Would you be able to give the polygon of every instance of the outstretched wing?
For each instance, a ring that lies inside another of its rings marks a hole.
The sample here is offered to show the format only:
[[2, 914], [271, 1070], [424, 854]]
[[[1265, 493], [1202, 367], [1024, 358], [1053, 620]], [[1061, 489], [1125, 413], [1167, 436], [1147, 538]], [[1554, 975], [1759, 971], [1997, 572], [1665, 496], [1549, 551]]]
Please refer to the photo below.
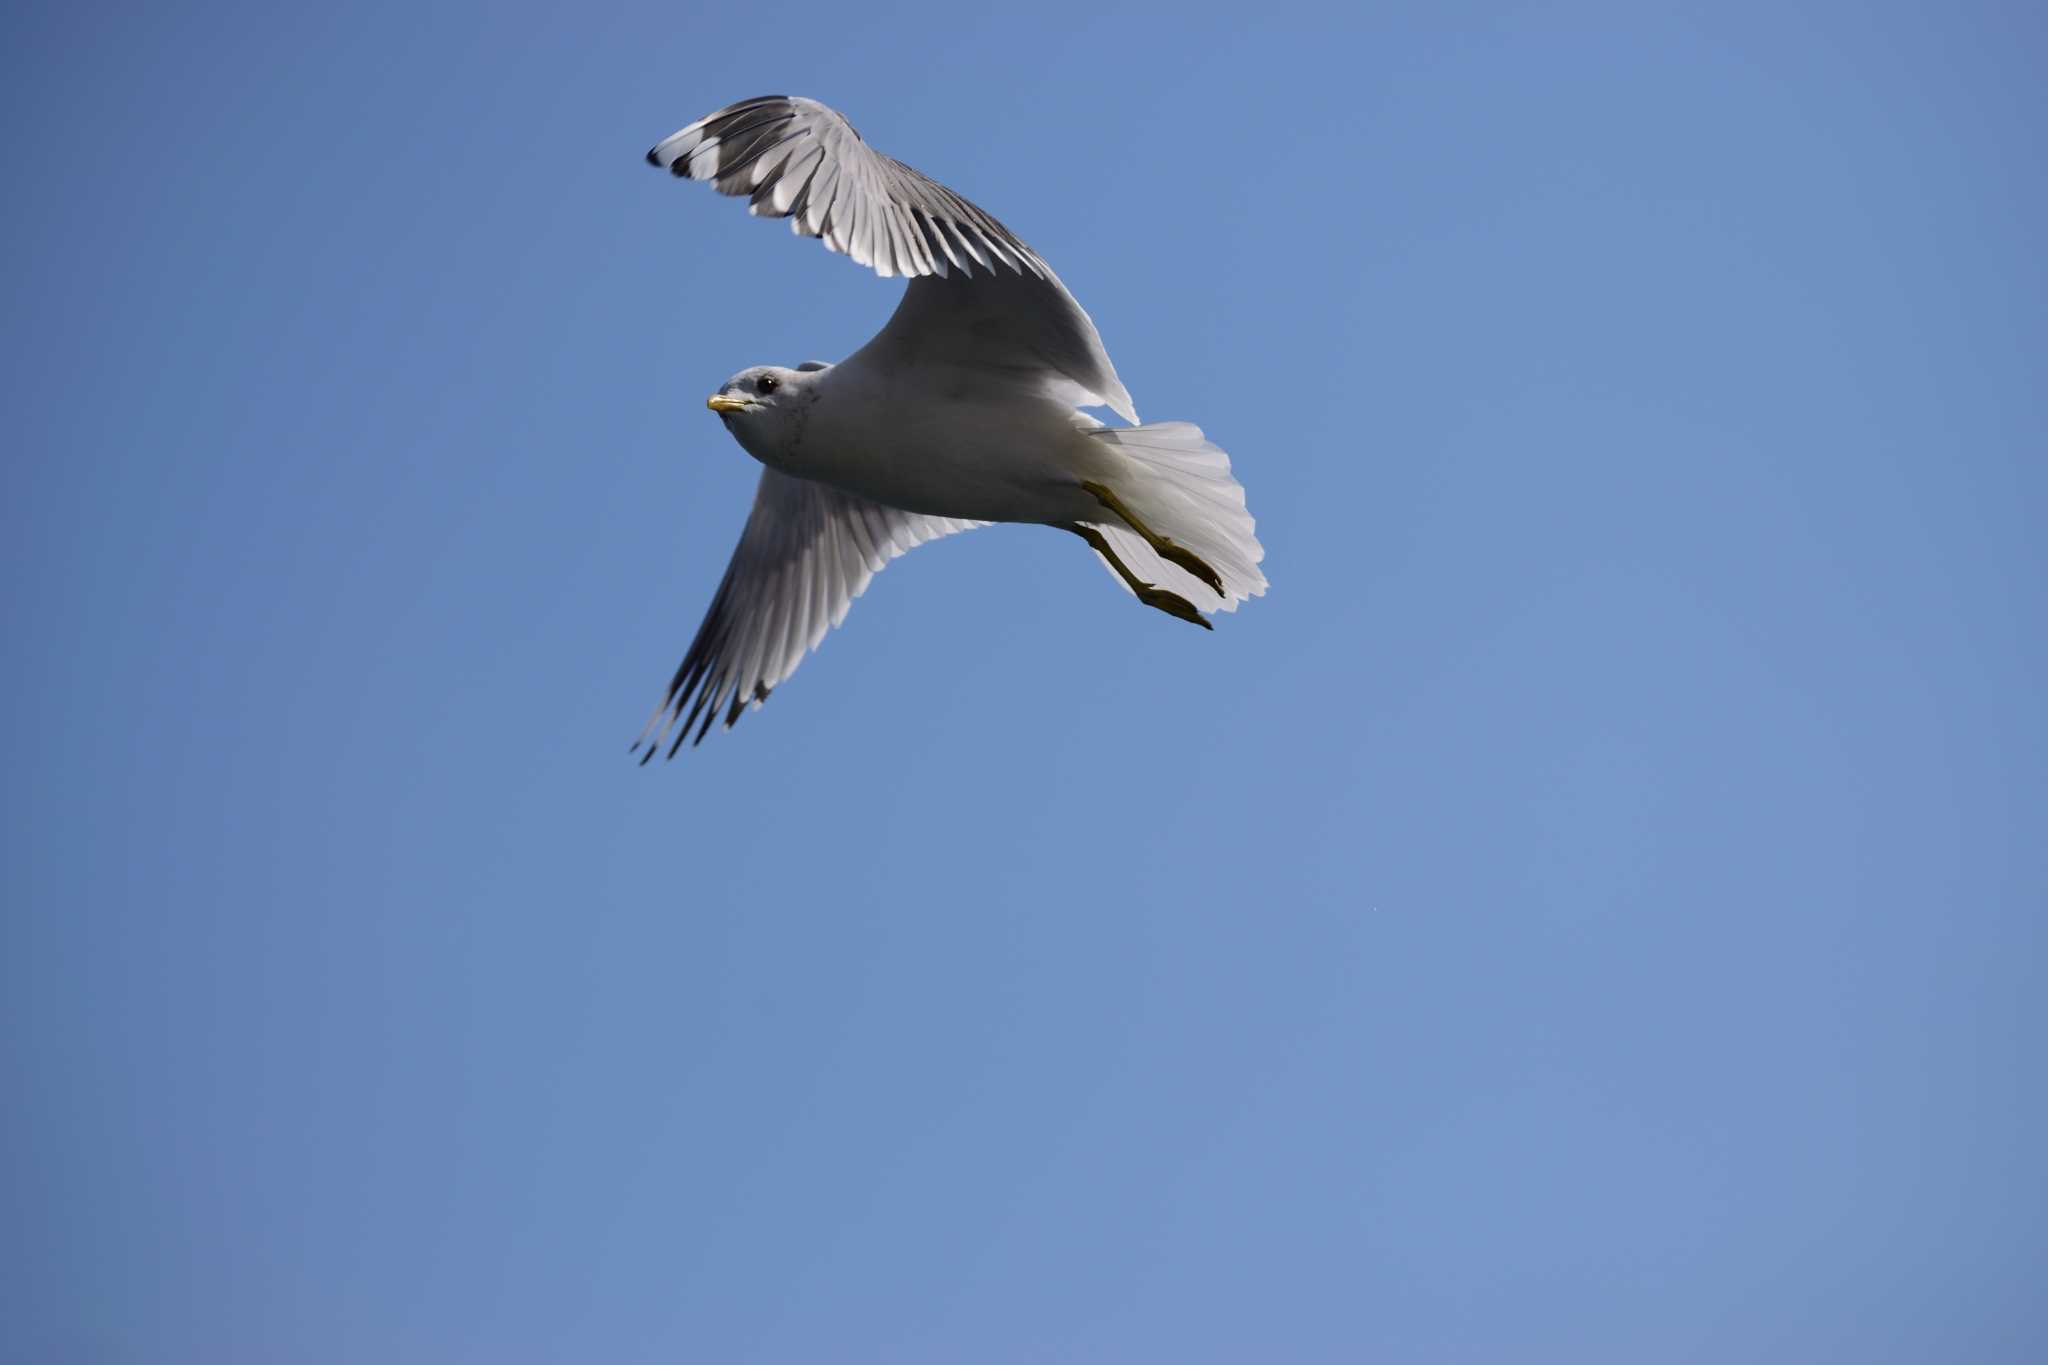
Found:
[[709, 181], [723, 194], [749, 197], [753, 214], [789, 218], [794, 232], [814, 237], [885, 277], [913, 277], [905, 299], [881, 337], [901, 344], [911, 326], [939, 328], [926, 338], [934, 348], [969, 339], [1007, 368], [1029, 368], [1060, 396], [1078, 405], [1104, 404], [1133, 424], [1139, 419], [1090, 319], [1039, 255], [985, 211], [912, 168], [871, 149], [843, 116], [821, 103], [800, 97], [765, 96], [733, 104], [682, 129], [650, 150], [648, 160], [680, 177]]
[[694, 728], [699, 742], [723, 708], [728, 730], [750, 702], [757, 706], [844, 617], [851, 602], [887, 562], [919, 544], [987, 523], [914, 514], [872, 503], [831, 487], [764, 469], [746, 526], [704, 621], [635, 749], [645, 748], [643, 764], [677, 731], [668, 751], [671, 758]]
[[1051, 272], [1034, 252], [992, 216], [912, 168], [870, 149], [842, 115], [821, 103], [801, 97], [763, 96], [730, 105], [680, 130], [651, 149], [646, 159], [680, 177], [711, 181], [722, 194], [750, 196], [750, 213], [792, 219], [792, 227], [888, 277], [993, 271], [997, 265], [1036, 277], [1050, 277]]

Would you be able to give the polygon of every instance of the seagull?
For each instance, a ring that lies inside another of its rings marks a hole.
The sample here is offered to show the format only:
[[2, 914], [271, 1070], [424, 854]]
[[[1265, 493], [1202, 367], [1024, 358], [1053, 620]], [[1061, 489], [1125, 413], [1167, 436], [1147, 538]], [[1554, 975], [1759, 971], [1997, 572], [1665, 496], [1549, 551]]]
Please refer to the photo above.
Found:
[[[777, 218], [883, 277], [909, 280], [898, 307], [878, 335], [842, 362], [750, 367], [733, 374], [706, 402], [740, 446], [764, 466], [749, 517], [707, 614], [635, 749], [646, 760], [701, 741], [720, 714], [727, 729], [790, 675], [890, 559], [931, 540], [997, 522], [1044, 524], [1079, 537], [1139, 602], [1209, 630], [1206, 616], [1264, 592], [1263, 551], [1227, 454], [1189, 422], [1142, 424], [1091, 320], [1042, 258], [994, 217], [911, 167], [871, 149], [843, 114], [807, 97], [765, 96], [733, 103], [683, 128], [648, 151], [649, 163], [747, 201], [750, 214]], [[1112, 428], [1083, 409], [1103, 406], [1130, 425]]]

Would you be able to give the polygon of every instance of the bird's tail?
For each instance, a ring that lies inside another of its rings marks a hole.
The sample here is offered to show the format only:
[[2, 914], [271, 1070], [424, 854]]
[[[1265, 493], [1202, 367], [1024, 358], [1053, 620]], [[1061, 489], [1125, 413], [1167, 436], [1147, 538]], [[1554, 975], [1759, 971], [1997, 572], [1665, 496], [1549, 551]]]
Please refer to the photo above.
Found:
[[1112, 490], [1139, 523], [1202, 559], [1221, 579], [1221, 593], [1185, 568], [1161, 556], [1146, 537], [1111, 512], [1091, 520], [1138, 579], [1176, 593], [1205, 612], [1234, 610], [1238, 602], [1262, 594], [1268, 584], [1258, 566], [1263, 556], [1243, 488], [1232, 475], [1229, 456], [1192, 423], [1173, 421], [1128, 428], [1099, 428], [1088, 432], [1089, 438], [1113, 446], [1120, 457], [1121, 476], [1112, 479]]

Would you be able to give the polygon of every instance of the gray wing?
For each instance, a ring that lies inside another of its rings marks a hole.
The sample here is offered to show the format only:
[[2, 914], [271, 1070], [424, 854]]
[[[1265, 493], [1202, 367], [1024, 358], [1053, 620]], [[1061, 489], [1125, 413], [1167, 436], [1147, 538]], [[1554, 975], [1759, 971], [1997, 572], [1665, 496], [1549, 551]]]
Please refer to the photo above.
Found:
[[985, 211], [914, 169], [870, 148], [843, 116], [821, 103], [801, 97], [765, 96], [732, 104], [680, 130], [651, 149], [646, 159], [680, 177], [709, 181], [723, 194], [749, 197], [751, 214], [787, 218], [797, 234], [812, 236], [884, 277], [907, 276], [913, 281], [883, 336], [916, 326], [938, 328], [929, 344], [950, 346], [969, 337], [1006, 368], [1028, 367], [1041, 373], [1049, 388], [1078, 405], [1103, 404], [1135, 424], [1136, 413], [1089, 317], [1038, 254]]
[[750, 703], [758, 706], [845, 615], [852, 601], [890, 560], [922, 543], [987, 523], [920, 515], [885, 507], [826, 486], [767, 469], [763, 472], [746, 526], [705, 618], [653, 717], [634, 748], [645, 746], [644, 764], [682, 721], [668, 752], [672, 758], [694, 727], [699, 742], [722, 710], [728, 730]]

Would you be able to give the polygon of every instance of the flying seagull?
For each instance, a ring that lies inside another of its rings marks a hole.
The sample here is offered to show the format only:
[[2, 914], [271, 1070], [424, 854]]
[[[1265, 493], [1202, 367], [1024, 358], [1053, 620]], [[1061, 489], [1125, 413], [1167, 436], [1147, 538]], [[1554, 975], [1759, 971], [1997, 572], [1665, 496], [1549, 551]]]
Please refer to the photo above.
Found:
[[[920, 543], [994, 522], [1041, 523], [1079, 536], [1140, 602], [1208, 630], [1206, 615], [1263, 592], [1262, 551], [1227, 454], [1186, 421], [1142, 425], [1092, 322], [1042, 258], [991, 215], [910, 167], [870, 148], [841, 113], [808, 98], [769, 95], [729, 105], [667, 137], [646, 154], [649, 163], [749, 200], [749, 213], [777, 218], [883, 276], [909, 279], [895, 314], [872, 340], [843, 362], [751, 367], [734, 374], [706, 402], [741, 446], [764, 466], [751, 513], [706, 616], [635, 750], [676, 752], [692, 733], [699, 742], [722, 712], [726, 729], [788, 677], [886, 562]], [[1103, 406], [1131, 425], [1111, 428], [1081, 409]]]

